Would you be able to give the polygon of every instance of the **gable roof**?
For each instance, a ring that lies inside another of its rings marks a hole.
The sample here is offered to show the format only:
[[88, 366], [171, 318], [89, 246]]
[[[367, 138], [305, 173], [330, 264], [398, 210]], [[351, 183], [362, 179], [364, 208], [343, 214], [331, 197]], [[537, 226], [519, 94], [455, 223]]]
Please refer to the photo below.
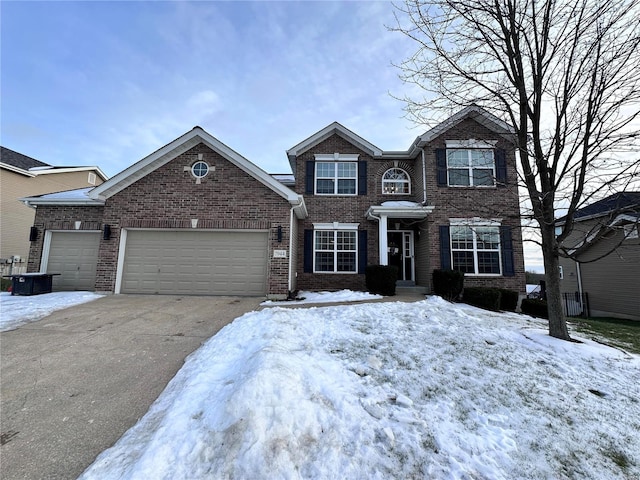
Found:
[[477, 105], [473, 104], [463, 109], [416, 138], [409, 148], [405, 151], [384, 151], [369, 142], [337, 122], [334, 122], [286, 151], [292, 170], [295, 176], [295, 157], [301, 154], [335, 134], [339, 135], [348, 141], [375, 157], [394, 158], [412, 158], [428, 143], [466, 119], [473, 119], [485, 127], [515, 144], [515, 132], [514, 128]]
[[621, 213], [631, 214], [633, 213], [640, 214], [640, 192], [619, 192], [578, 210], [576, 212], [574, 216], [574, 220], [582, 220], [612, 213], [623, 214]]
[[305, 218], [307, 213], [303, 197], [287, 187], [244, 157], [221, 142], [197, 125], [191, 130], [124, 170], [105, 182], [91, 190], [88, 194], [89, 198], [96, 200], [105, 200], [126, 188], [200, 143], [203, 143], [249, 175], [257, 180], [285, 199], [291, 204], [299, 218]]
[[0, 162], [4, 164], [24, 170], [28, 170], [34, 167], [47, 167], [51, 165], [14, 151], [8, 148], [0, 146]]
[[330, 137], [336, 134], [357, 147], [373, 156], [378, 156], [382, 155], [382, 150], [337, 122], [332, 123], [286, 151], [294, 174], [295, 176], [295, 158]]
[[474, 120], [488, 129], [504, 137], [513, 143], [516, 143], [514, 138], [515, 132], [514, 128], [508, 124], [479, 106], [472, 104], [453, 115], [420, 136], [416, 140], [417, 142], [426, 143], [432, 140], [464, 120], [469, 118]]

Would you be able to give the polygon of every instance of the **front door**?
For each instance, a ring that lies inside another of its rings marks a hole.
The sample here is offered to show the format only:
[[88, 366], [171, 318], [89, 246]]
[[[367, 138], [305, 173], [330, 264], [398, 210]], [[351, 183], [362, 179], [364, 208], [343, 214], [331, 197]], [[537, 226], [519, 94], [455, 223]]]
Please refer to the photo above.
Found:
[[388, 233], [388, 264], [398, 267], [398, 281], [414, 281], [414, 242], [413, 231], [394, 231]]

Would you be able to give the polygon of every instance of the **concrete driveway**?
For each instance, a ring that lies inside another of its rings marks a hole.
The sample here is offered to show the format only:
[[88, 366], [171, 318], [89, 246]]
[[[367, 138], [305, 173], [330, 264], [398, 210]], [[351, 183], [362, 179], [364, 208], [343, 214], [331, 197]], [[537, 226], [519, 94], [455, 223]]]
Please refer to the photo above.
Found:
[[143, 415], [183, 364], [185, 357], [232, 320], [258, 307], [261, 298], [152, 296], [116, 295], [58, 311], [43, 320], [0, 334], [1, 365], [0, 416], [2, 443], [0, 450], [0, 476], [3, 480], [16, 479], [74, 479], [90, 465], [97, 455], [117, 441]]

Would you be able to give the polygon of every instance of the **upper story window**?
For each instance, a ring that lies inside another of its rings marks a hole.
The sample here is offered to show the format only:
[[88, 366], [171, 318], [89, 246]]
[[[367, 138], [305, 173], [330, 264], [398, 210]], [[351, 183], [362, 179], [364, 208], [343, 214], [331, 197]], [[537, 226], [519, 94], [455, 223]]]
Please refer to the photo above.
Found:
[[451, 225], [450, 230], [451, 252], [451, 262], [452, 268], [470, 275], [501, 275], [501, 267], [500, 232], [499, 226], [489, 225]]
[[382, 178], [382, 188], [383, 194], [410, 194], [410, 179], [408, 174], [403, 170], [399, 168], [391, 168], [385, 172]]
[[331, 155], [317, 154], [316, 156], [314, 178], [314, 193], [318, 195], [356, 195], [358, 192], [358, 155], [350, 154], [342, 154], [336, 153]]
[[495, 162], [493, 149], [447, 149], [447, 164], [448, 184], [451, 186], [495, 186]]
[[436, 148], [437, 186], [442, 187], [504, 187], [508, 185], [507, 170], [507, 158], [505, 149], [496, 148], [498, 141], [477, 140], [472, 139], [468, 140], [446, 140], [446, 148]]

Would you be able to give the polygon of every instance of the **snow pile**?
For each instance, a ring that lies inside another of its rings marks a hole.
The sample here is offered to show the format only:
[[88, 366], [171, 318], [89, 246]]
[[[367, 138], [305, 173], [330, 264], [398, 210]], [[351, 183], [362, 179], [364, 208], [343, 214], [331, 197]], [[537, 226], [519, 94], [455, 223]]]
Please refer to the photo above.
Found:
[[640, 358], [592, 342], [570, 343], [549, 338], [544, 332], [545, 324], [521, 315], [492, 313], [433, 298], [410, 304], [400, 302], [303, 309], [272, 308], [246, 314], [227, 327], [192, 354], [144, 418], [107, 451], [80, 477], [86, 479], [309, 478], [313, 479], [462, 478], [512, 479], [517, 478], [639, 478], [640, 470]]
[[90, 292], [59, 292], [30, 296], [13, 296], [9, 293], [3, 291], [0, 295], [0, 331], [5, 331], [14, 329], [21, 325], [39, 320], [57, 310], [67, 308], [75, 305], [92, 301], [103, 296]]
[[360, 291], [345, 290], [337, 291], [338, 292], [318, 292], [300, 291], [297, 296], [301, 300], [289, 301], [266, 301], [260, 304], [266, 306], [271, 306], [299, 304], [322, 303], [336, 303], [362, 301], [377, 299], [382, 299], [383, 296]]

